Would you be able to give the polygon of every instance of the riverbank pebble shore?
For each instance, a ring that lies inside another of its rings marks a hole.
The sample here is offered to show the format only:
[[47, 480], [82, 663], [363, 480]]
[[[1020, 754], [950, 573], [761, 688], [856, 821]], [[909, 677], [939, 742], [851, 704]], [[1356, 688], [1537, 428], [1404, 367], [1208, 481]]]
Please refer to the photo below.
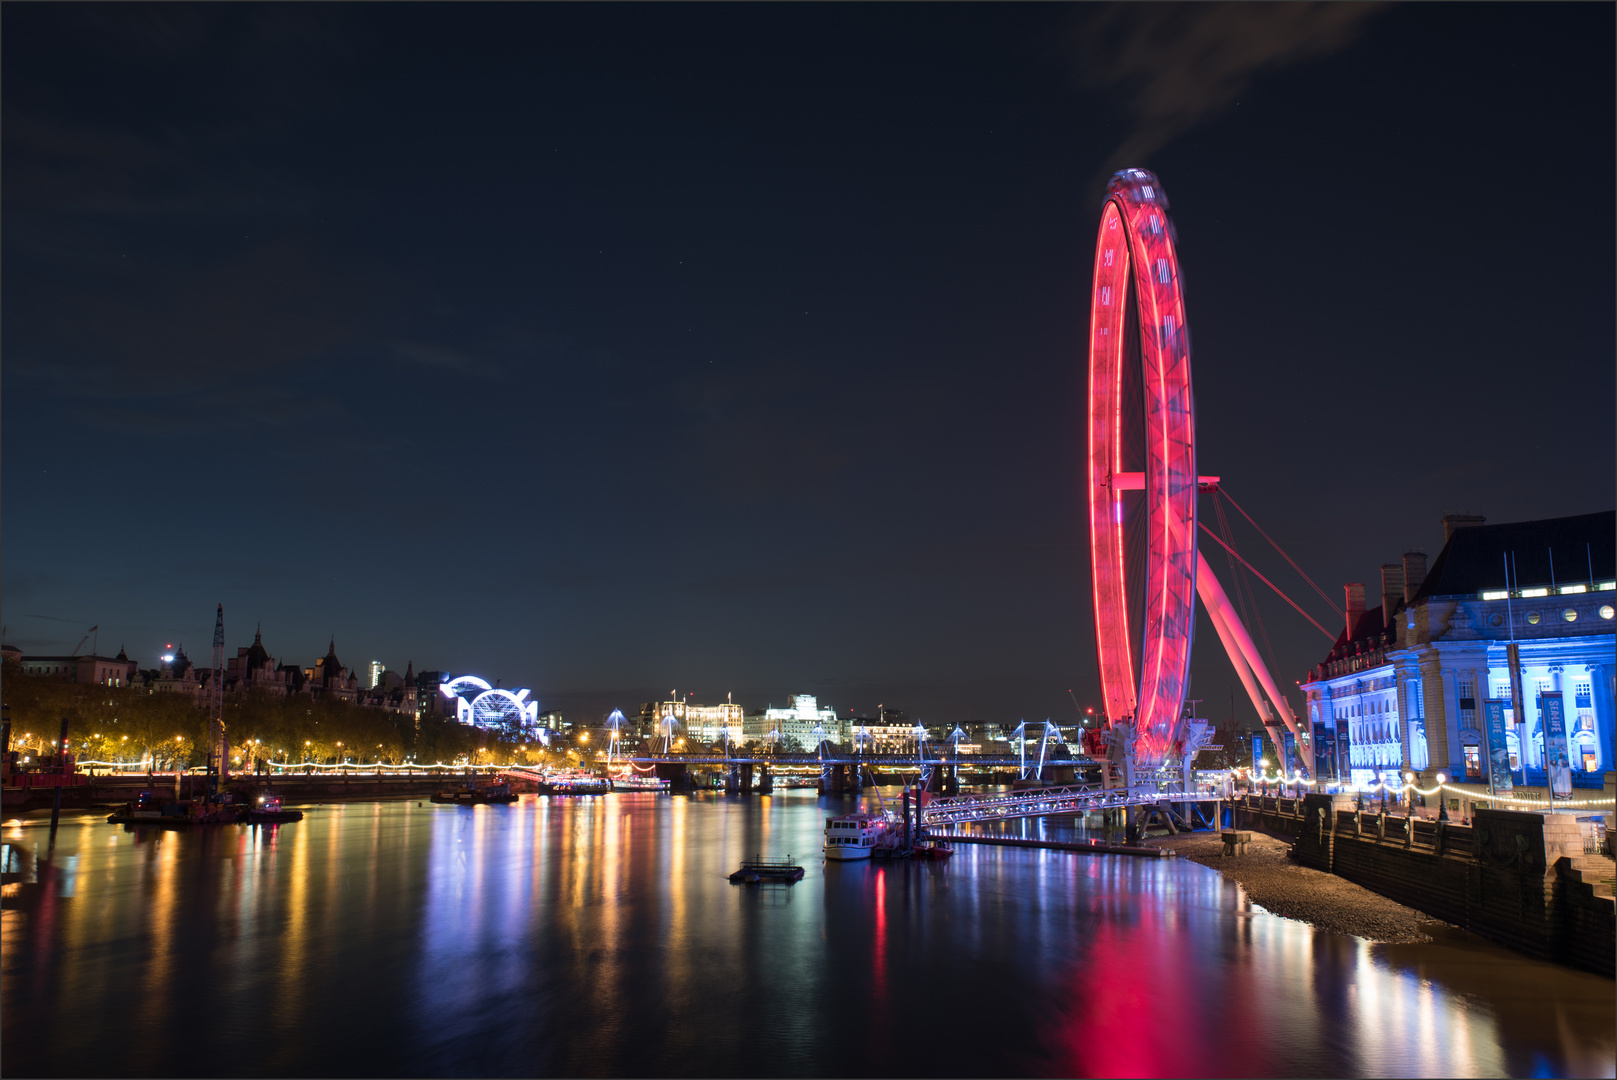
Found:
[[1172, 850], [1178, 856], [1216, 870], [1242, 887], [1251, 901], [1274, 914], [1305, 922], [1319, 929], [1361, 937], [1375, 942], [1418, 943], [1432, 940], [1421, 926], [1441, 923], [1424, 914], [1339, 877], [1296, 864], [1286, 856], [1290, 843], [1255, 832], [1243, 855], [1222, 857], [1223, 844], [1218, 832], [1147, 838], [1143, 844]]

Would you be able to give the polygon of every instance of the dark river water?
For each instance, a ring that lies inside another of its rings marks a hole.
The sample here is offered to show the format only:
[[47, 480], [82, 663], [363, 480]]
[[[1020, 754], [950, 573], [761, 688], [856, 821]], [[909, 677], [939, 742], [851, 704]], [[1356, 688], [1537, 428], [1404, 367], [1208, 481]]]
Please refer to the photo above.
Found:
[[[401, 801], [314, 807], [295, 825], [128, 832], [93, 814], [64, 818], [51, 862], [44, 863], [48, 821], [7, 822], [0, 1006], [6, 1076], [826, 1075], [1325, 1076], [1614, 1075], [1614, 983], [1519, 957], [1457, 932], [1423, 946], [1376, 946], [1266, 914], [1214, 871], [1186, 862], [966, 845], [946, 864], [823, 864], [819, 851], [824, 817], [855, 805], [798, 790], [770, 797], [615, 795], [603, 798], [527, 798], [513, 807], [461, 808]], [[797, 856], [808, 876], [793, 886], [733, 887], [726, 878], [745, 855]]]

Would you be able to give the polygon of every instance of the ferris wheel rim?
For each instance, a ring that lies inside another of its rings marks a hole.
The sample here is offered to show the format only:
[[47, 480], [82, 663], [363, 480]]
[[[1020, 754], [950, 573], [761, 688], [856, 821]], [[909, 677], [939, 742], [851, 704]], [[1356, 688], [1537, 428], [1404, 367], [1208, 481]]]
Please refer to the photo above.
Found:
[[[1091, 295], [1088, 386], [1088, 484], [1090, 549], [1097, 653], [1108, 720], [1134, 719], [1139, 759], [1161, 761], [1170, 749], [1187, 691], [1196, 592], [1196, 468], [1189, 340], [1173, 227], [1160, 181], [1147, 170], [1129, 169], [1115, 174], [1108, 186], [1097, 236]], [[1143, 472], [1124, 471], [1125, 339], [1130, 330], [1138, 335], [1145, 419]], [[1147, 521], [1142, 626], [1132, 626], [1123, 507], [1130, 490], [1145, 500]], [[1138, 665], [1133, 643], [1140, 642]]]

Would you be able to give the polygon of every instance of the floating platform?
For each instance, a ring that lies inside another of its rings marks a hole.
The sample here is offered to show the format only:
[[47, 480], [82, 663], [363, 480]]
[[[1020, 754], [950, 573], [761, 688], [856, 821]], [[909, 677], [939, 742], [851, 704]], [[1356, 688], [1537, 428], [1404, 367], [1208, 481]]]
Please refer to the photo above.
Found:
[[739, 869], [729, 876], [730, 882], [741, 884], [757, 884], [765, 881], [791, 883], [802, 879], [805, 875], [805, 869], [800, 865], [793, 864], [789, 855], [786, 860], [766, 860], [756, 855], [753, 859], [744, 861]]

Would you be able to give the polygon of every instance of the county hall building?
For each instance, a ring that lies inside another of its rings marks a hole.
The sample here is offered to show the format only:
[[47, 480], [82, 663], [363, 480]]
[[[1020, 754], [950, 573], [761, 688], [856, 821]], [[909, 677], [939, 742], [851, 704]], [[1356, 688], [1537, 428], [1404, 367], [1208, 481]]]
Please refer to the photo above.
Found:
[[[1381, 606], [1367, 609], [1363, 584], [1348, 584], [1345, 628], [1329, 654], [1301, 684], [1314, 734], [1315, 776], [1369, 783], [1384, 774], [1414, 772], [1425, 785], [1440, 771], [1455, 782], [1486, 782], [1483, 700], [1504, 701], [1508, 747], [1515, 783], [1531, 787], [1545, 784], [1540, 693], [1562, 693], [1576, 787], [1599, 788], [1614, 765], [1614, 676], [1617, 672], [1617, 512], [1602, 513], [1488, 526], [1481, 517], [1445, 517], [1445, 546], [1429, 567], [1419, 551], [1381, 567]], [[1520, 651], [1524, 708], [1515, 710], [1506, 650], [1513, 639]]]

